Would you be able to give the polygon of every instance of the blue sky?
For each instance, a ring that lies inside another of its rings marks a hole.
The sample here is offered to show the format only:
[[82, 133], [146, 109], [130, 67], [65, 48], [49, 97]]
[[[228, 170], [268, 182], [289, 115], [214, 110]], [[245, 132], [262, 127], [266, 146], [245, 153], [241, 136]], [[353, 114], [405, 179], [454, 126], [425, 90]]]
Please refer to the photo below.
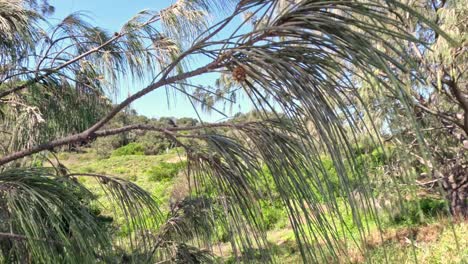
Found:
[[[174, 2], [169, 0], [138, 0], [134, 1], [126, 0], [52, 0], [48, 2], [55, 7], [55, 14], [50, 17], [52, 23], [59, 21], [68, 14], [79, 11], [84, 12], [91, 17], [93, 23], [112, 32], [118, 31], [124, 23], [138, 12], [145, 9], [159, 10], [168, 6]], [[178, 97], [177, 100], [170, 100], [168, 105], [164, 88], [153, 92], [133, 103], [132, 106], [139, 113], [151, 117], [173, 116], [174, 117], [197, 117], [196, 112], [193, 108], [188, 100], [182, 97]], [[118, 101], [127, 96], [127, 94], [132, 93], [145, 87], [147, 84], [138, 82], [122, 81], [121, 87], [118, 88], [121, 92]], [[203, 120], [212, 122], [223, 118], [223, 116], [214, 112], [209, 114], [199, 111]], [[197, 77], [195, 82], [205, 85], [213, 84], [216, 76], [212, 75]], [[241, 110], [238, 106], [233, 107], [233, 112], [227, 114], [233, 114], [239, 111], [246, 112], [249, 107], [244, 105], [249, 105], [246, 101]]]

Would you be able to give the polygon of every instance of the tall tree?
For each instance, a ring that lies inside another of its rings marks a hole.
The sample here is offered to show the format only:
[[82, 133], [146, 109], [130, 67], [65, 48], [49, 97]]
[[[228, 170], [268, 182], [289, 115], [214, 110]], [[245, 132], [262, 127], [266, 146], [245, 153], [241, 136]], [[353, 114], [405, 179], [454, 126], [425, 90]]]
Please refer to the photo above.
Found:
[[[418, 171], [412, 184], [427, 185], [429, 191], [433, 190], [432, 186], [437, 182], [443, 191], [439, 189], [434, 193], [440, 193], [445, 195], [450, 203], [450, 210], [454, 216], [464, 218], [468, 210], [467, 204], [468, 182], [468, 168], [466, 152], [467, 148], [467, 120], [466, 101], [468, 94], [466, 80], [466, 28], [465, 23], [467, 11], [466, 1], [409, 1], [409, 5], [424, 16], [412, 16], [403, 10], [394, 16], [406, 26], [407, 32], [417, 37], [426, 46], [412, 42], [398, 43], [394, 45], [404, 45], [413, 57], [420, 72], [420, 78], [425, 80], [424, 84], [413, 76], [403, 75], [399, 76], [407, 85], [407, 97], [403, 98], [384, 89], [369, 86], [361, 89], [360, 96], [364, 100], [363, 105], [368, 108], [368, 121], [373, 121], [373, 125], [378, 126], [386, 141], [391, 142], [400, 148], [406, 157], [409, 164], [414, 167], [425, 167], [429, 170]], [[436, 25], [444, 30], [455, 41], [451, 42], [425, 23]], [[405, 104], [411, 107], [410, 111], [413, 116], [411, 123], [405, 108]]]
[[[277, 0], [180, 0], [163, 10], [141, 12], [125, 24], [119, 32], [110, 33], [89, 23], [79, 14], [71, 14], [49, 30], [43, 30], [37, 21], [44, 19], [29, 2], [0, 0], [1, 49], [0, 93], [2, 120], [3, 155], [0, 159], [0, 192], [2, 253], [7, 260], [19, 262], [90, 262], [97, 259], [108, 262], [117, 247], [88, 206], [93, 195], [75, 179], [82, 177], [95, 178], [116, 203], [116, 213], [124, 214], [130, 233], [126, 242], [119, 245], [133, 249], [133, 261], [174, 259], [182, 263], [194, 263], [211, 260], [209, 256], [188, 243], [197, 236], [200, 247], [207, 247], [213, 233], [208, 229], [190, 228], [191, 223], [214, 225], [210, 219], [219, 219], [230, 232], [233, 249], [268, 248], [262, 226], [263, 218], [259, 203], [259, 181], [271, 181], [286, 209], [304, 261], [336, 261], [347, 254], [347, 246], [340, 241], [340, 232], [347, 232], [342, 222], [343, 212], [322, 157], [330, 156], [339, 181], [339, 190], [360, 232], [353, 240], [359, 249], [368, 229], [362, 219], [376, 218], [370, 181], [365, 169], [358, 165], [354, 149], [359, 132], [375, 129], [369, 125], [361, 126], [361, 115], [356, 115], [356, 98], [363, 87], [379, 88], [396, 97], [407, 118], [418, 118], [411, 110], [413, 91], [407, 89], [408, 82], [422, 79], [406, 43], [422, 48], [428, 45], [409, 32], [401, 14], [419, 18], [418, 27], [427, 26], [440, 36], [449, 37], [407, 5], [395, 0], [379, 1], [304, 0], [287, 3]], [[200, 198], [183, 200], [166, 219], [158, 213], [158, 206], [150, 195], [137, 186], [119, 179], [97, 174], [72, 174], [58, 165], [56, 169], [32, 168], [36, 160], [65, 145], [123, 133], [133, 130], [155, 131], [185, 150], [191, 179], [196, 182], [194, 192], [201, 195], [206, 187], [213, 187], [216, 199], [205, 201]], [[132, 124], [117, 128], [105, 126], [134, 101], [157, 89], [172, 90], [196, 103], [215, 109], [214, 99], [223, 100], [242, 92], [256, 107], [259, 121], [239, 122], [234, 119], [222, 123], [181, 126], [156, 127], [146, 124]], [[147, 80], [148, 74], [154, 81], [118, 104], [111, 104], [107, 97], [120, 90], [117, 86], [122, 78]], [[221, 72], [228, 81], [220, 82], [220, 87], [206, 87], [195, 82], [192, 77]], [[212, 203], [222, 210], [215, 215], [193, 215], [187, 208], [208, 208]], [[207, 14], [221, 11], [227, 15], [216, 22], [207, 21]], [[361, 186], [360, 199], [354, 198], [351, 180], [358, 180]], [[201, 56], [207, 64], [195, 66], [190, 63]], [[242, 16], [256, 19], [253, 24], [239, 21]], [[412, 122], [411, 130], [418, 132], [419, 124]], [[273, 179], [266, 179], [264, 167], [271, 173]], [[220, 129], [236, 131], [228, 135], [220, 133]], [[325, 203], [316, 196], [328, 197]], [[157, 235], [148, 231], [158, 229]]]

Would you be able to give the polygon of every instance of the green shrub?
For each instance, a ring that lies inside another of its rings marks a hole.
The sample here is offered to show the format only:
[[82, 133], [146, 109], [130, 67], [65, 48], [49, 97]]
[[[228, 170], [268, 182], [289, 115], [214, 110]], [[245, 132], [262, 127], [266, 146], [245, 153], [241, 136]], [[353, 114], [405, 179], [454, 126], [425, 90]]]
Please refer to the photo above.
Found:
[[144, 148], [141, 144], [135, 143], [130, 143], [117, 149], [112, 152], [112, 156], [117, 156], [136, 155], [144, 155]]
[[170, 144], [158, 143], [144, 143], [144, 154], [147, 155], [157, 155], [164, 154], [169, 145]]
[[180, 170], [186, 166], [186, 162], [170, 163], [165, 162], [161, 162], [155, 166], [151, 167], [147, 172], [150, 181], [159, 181], [167, 179], [171, 179], [175, 177], [179, 172]]
[[443, 200], [428, 198], [421, 198], [423, 199], [411, 201], [405, 204], [403, 210], [399, 213], [394, 215], [391, 220], [395, 224], [406, 224], [408, 225], [421, 224], [428, 221], [427, 220], [438, 216], [447, 214], [447, 202]]
[[419, 201], [421, 210], [424, 214], [426, 216], [434, 217], [439, 215], [443, 215], [447, 213], [446, 209], [447, 207], [447, 201], [428, 198], [424, 198]]
[[280, 202], [274, 202], [262, 200], [261, 199], [260, 204], [264, 220], [263, 224], [265, 225], [263, 227], [267, 230], [273, 229], [275, 227], [279, 227], [279, 228], [283, 227], [287, 224], [287, 220], [288, 220], [287, 214]]
[[384, 165], [385, 160], [385, 156], [384, 152], [381, 148], [377, 148], [373, 150], [370, 155], [371, 157], [372, 162], [370, 165], [371, 167], [375, 167]]
[[122, 146], [120, 138], [117, 136], [108, 136], [110, 137], [105, 137], [97, 138], [91, 145], [91, 149], [95, 150], [95, 152], [99, 158], [109, 158], [114, 150]]

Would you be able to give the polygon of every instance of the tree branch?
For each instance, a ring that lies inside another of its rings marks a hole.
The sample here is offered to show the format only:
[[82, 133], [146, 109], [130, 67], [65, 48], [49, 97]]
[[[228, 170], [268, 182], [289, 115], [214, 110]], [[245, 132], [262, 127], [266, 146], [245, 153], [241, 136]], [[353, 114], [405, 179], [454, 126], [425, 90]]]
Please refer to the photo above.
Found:
[[[64, 68], [92, 54], [99, 51], [113, 42], [129, 33], [135, 31], [133, 30], [129, 32], [122, 32], [111, 38], [102, 44], [83, 53], [56, 67], [52, 69], [47, 69], [47, 73], [37, 76], [30, 80], [25, 82], [25, 83], [4, 91], [0, 92], [0, 99], [12, 93], [17, 92], [33, 84], [43, 80], [51, 75]], [[142, 24], [141, 27], [143, 27], [159, 20], [159, 17], [153, 18]]]
[[184, 131], [188, 131], [199, 130], [209, 128], [234, 128], [239, 129], [255, 122], [251, 122], [236, 124], [226, 122], [222, 123], [216, 123], [185, 127], [170, 127], [164, 128], [142, 124], [131, 125], [119, 128], [109, 129], [97, 131], [91, 135], [84, 132], [48, 142], [34, 147], [16, 152], [0, 158], [0, 165], [3, 165], [9, 162], [46, 150], [51, 150], [57, 147], [79, 142], [88, 142], [96, 138], [114, 135], [134, 130], [138, 130], [155, 131], [167, 134], [169, 131], [172, 136], [177, 136], [171, 132]]
[[[12, 153], [0, 158], [0, 165], [3, 165], [9, 162], [46, 150], [72, 143], [79, 142], [88, 142], [98, 136], [97, 131], [110, 121], [117, 114], [134, 101], [155, 90], [163, 86], [174, 83], [221, 68], [225, 66], [225, 61], [235, 52], [232, 50], [228, 51], [219, 55], [217, 59], [203, 66], [191, 71], [168, 77], [171, 72], [181, 60], [196, 50], [200, 43], [198, 43], [182, 54], [164, 70], [159, 80], [136, 93], [130, 96], [122, 102], [114, 107], [108, 114], [89, 128], [82, 132], [77, 134], [71, 135], [42, 144], [23, 150]], [[258, 42], [269, 36], [267, 31], [257, 36], [242, 44], [236, 48], [241, 48], [252, 45], [257, 42]], [[229, 23], [223, 23], [221, 27], [225, 27]], [[210, 38], [214, 34], [209, 34]], [[202, 40], [206, 41], [207, 37]], [[2, 95], [0, 92], [0, 99]]]
[[449, 86], [450, 89], [454, 96], [460, 104], [464, 112], [463, 130], [465, 131], [466, 135], [468, 135], [468, 99], [467, 94], [461, 91], [456, 82], [452, 79], [448, 80], [443, 80], [444, 83]]

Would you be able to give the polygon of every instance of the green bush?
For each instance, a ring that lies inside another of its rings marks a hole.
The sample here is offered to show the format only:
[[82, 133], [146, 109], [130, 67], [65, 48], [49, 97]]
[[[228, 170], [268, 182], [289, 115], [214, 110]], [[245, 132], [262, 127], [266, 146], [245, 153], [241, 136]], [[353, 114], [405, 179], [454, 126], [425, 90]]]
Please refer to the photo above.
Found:
[[112, 156], [117, 156], [136, 155], [144, 155], [144, 148], [141, 144], [135, 143], [130, 143], [117, 149], [112, 152]]
[[173, 146], [168, 142], [161, 141], [159, 142], [148, 142], [144, 141], [146, 142], [142, 142], [142, 144], [144, 147], [144, 154], [147, 155], [158, 155], [166, 153], [166, 150], [171, 148]]
[[102, 159], [105, 158], [109, 158], [114, 150], [122, 146], [120, 137], [116, 136], [108, 136], [110, 137], [105, 137], [97, 138], [91, 145], [91, 149], [95, 150], [96, 153], [98, 157]]
[[439, 215], [443, 215], [447, 213], [447, 201], [428, 198], [424, 198], [419, 201], [419, 202], [421, 210], [426, 216], [434, 217]]
[[170, 141], [164, 138], [161, 138], [159, 134], [154, 132], [148, 132], [143, 135], [136, 137], [136, 141], [135, 142], [140, 144], [144, 147], [144, 151], [145, 155], [156, 155], [163, 154], [167, 151], [166, 150], [174, 147], [174, 144]]
[[171, 179], [175, 177], [179, 172], [182, 169], [186, 166], [186, 162], [170, 163], [164, 162], [162, 162], [157, 165], [150, 168], [147, 172], [150, 181], [159, 181], [167, 179]]
[[399, 213], [394, 215], [391, 220], [395, 224], [406, 224], [408, 225], [421, 224], [428, 221], [427, 220], [438, 216], [447, 214], [447, 201], [443, 200], [428, 198], [423, 198], [419, 200], [410, 201], [404, 205], [403, 210]]
[[272, 228], [277, 227], [279, 228], [283, 227], [287, 224], [287, 220], [288, 220], [287, 214], [284, 208], [280, 202], [274, 202], [262, 200], [261, 199], [260, 204], [264, 220], [263, 225], [264, 223], [263, 227], [267, 230], [274, 229]]

